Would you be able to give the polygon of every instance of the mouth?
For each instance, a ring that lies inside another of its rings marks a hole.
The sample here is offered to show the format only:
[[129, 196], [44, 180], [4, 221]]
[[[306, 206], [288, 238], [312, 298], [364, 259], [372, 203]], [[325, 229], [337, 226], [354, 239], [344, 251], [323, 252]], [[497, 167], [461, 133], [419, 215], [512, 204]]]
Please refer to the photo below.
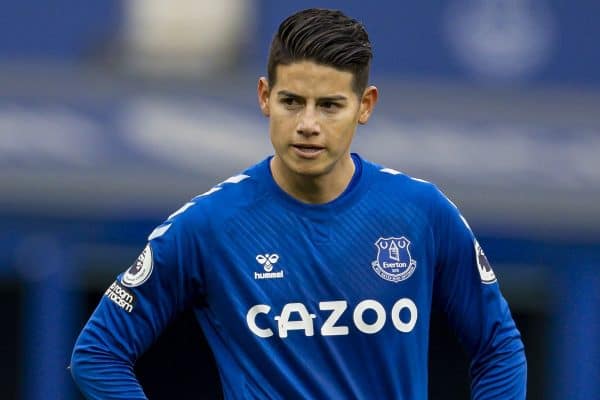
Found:
[[291, 147], [293, 148], [296, 154], [302, 158], [311, 159], [316, 158], [319, 154], [325, 150], [325, 148], [321, 146], [316, 145], [300, 144], [293, 144]]

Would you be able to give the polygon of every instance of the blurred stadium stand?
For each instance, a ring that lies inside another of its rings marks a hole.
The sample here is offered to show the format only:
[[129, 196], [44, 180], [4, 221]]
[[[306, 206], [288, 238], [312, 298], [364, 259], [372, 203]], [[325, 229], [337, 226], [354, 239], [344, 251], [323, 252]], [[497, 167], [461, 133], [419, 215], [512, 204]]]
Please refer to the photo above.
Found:
[[[231, 0], [218, 2], [184, 1], [174, 4], [158, 1], [69, 1], [39, 2], [7, 0], [0, 16], [0, 308], [7, 321], [1, 335], [0, 397], [10, 399], [79, 399], [66, 368], [76, 335], [111, 279], [134, 260], [153, 227], [188, 199], [271, 153], [266, 121], [257, 110], [255, 95], [256, 76], [263, 74], [269, 40], [281, 19], [298, 8], [284, 2]], [[554, 0], [450, 0], [440, 3], [383, 2], [369, 6], [357, 0], [344, 1], [344, 11], [366, 23], [375, 47], [372, 81], [380, 88], [381, 98], [372, 122], [357, 132], [354, 150], [375, 161], [437, 183], [463, 211], [490, 257], [522, 332], [528, 353], [530, 399], [600, 399], [600, 122], [600, 27], [593, 18], [600, 15], [600, 3], [592, 0], [565, 2]], [[136, 367], [151, 398], [219, 398], [218, 377], [209, 352], [193, 319], [183, 316]], [[468, 392], [467, 363], [441, 316], [433, 320], [431, 355], [431, 398], [464, 399]], [[301, 6], [340, 7], [337, 1], [305, 1]]]

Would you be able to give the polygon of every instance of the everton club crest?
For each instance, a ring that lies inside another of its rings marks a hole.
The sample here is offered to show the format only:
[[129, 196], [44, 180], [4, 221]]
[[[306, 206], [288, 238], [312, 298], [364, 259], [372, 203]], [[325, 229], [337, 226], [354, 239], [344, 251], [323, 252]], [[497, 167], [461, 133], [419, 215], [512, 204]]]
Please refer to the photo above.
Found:
[[416, 261], [411, 256], [409, 248], [411, 243], [405, 236], [400, 237], [380, 238], [374, 243], [377, 248], [377, 259], [372, 262], [371, 266], [380, 277], [384, 279], [395, 283], [403, 281], [410, 277], [413, 273], [416, 267]]

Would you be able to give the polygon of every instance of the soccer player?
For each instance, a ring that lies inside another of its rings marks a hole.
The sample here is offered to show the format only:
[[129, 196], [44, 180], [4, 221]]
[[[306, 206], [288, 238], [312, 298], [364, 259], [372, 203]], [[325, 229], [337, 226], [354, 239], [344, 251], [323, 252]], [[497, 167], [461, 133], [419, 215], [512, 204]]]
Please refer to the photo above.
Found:
[[144, 393], [133, 372], [133, 364], [179, 313], [192, 307], [217, 361], [225, 399], [427, 399], [429, 318], [433, 306], [444, 311], [471, 359], [472, 399], [525, 399], [526, 363], [522, 341], [485, 255], [460, 212], [434, 185], [364, 159], [349, 150], [357, 125], [368, 122], [378, 98], [378, 88], [368, 85], [372, 49], [364, 26], [338, 11], [311, 9], [296, 13], [282, 22], [270, 46], [267, 76], [258, 80], [258, 99], [261, 111], [268, 119], [274, 155], [224, 181], [180, 207], [149, 235], [148, 243], [136, 262], [112, 283], [77, 340], [71, 362], [73, 378], [89, 399], [145, 399]]

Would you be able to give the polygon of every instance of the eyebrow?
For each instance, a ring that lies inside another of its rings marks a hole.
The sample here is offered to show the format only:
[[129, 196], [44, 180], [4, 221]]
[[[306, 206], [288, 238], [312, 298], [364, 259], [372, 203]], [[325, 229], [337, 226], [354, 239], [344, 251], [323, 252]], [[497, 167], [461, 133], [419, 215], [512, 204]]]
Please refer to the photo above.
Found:
[[[318, 101], [346, 101], [348, 97], [341, 95], [333, 95], [331, 96], [326, 96], [318, 98]], [[295, 93], [285, 90], [281, 90], [277, 92], [277, 96], [282, 96], [294, 98], [303, 98], [303, 96], [301, 96]]]

